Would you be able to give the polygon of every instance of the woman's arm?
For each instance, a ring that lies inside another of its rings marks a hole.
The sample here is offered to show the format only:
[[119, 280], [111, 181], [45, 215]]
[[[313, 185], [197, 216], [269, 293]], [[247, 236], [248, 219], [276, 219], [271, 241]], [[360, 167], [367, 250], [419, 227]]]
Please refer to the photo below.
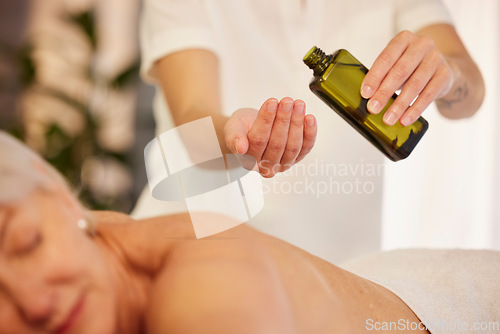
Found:
[[455, 30], [451, 25], [443, 24], [428, 26], [417, 33], [423, 36], [430, 36], [443, 55], [452, 70], [452, 84], [447, 94], [436, 100], [437, 107], [443, 116], [453, 119], [472, 116], [480, 107], [484, 98], [485, 88], [483, 79], [478, 67], [470, 56]]
[[177, 126], [211, 115], [221, 144], [224, 143], [222, 135], [224, 126], [229, 117], [223, 115], [220, 100], [220, 92], [219, 71], [217, 58], [212, 52], [202, 49], [190, 49], [173, 53], [168, 55], [156, 62], [155, 66], [160, 82], [163, 91], [174, 121]]

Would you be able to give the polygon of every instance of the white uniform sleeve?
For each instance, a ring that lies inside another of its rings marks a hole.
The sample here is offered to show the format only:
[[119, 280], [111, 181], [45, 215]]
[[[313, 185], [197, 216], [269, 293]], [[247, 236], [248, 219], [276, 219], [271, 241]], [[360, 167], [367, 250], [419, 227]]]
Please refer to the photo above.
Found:
[[429, 25], [440, 23], [445, 23], [452, 24], [452, 19], [447, 9], [441, 0], [395, 0], [396, 8], [396, 27], [397, 31], [407, 30], [415, 32]]
[[215, 50], [215, 43], [210, 24], [204, 3], [198, 0], [144, 0], [143, 4], [140, 27], [141, 41], [141, 55], [142, 59], [141, 70], [141, 76], [147, 82], [153, 83], [157, 80], [153, 65], [156, 61], [169, 54], [186, 49], [195, 48], [199, 48]]

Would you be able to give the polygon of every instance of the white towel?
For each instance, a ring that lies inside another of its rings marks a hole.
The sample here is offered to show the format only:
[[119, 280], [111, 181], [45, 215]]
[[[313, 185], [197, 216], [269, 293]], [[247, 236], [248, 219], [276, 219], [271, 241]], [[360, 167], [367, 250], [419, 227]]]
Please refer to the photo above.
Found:
[[[500, 252], [488, 250], [436, 250], [410, 249], [385, 252], [370, 255], [345, 263], [342, 267], [360, 276], [370, 280], [386, 288], [394, 293], [408, 305], [432, 334], [479, 333], [500, 333]], [[367, 322], [367, 329], [373, 329], [373, 322]]]

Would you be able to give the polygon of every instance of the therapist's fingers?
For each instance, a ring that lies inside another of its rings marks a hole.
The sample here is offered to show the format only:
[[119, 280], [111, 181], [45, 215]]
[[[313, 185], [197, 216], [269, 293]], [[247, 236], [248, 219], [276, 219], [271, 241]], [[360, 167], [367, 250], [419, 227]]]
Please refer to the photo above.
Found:
[[248, 149], [246, 153], [254, 157], [258, 161], [261, 159], [268, 144], [278, 107], [278, 100], [274, 98], [270, 98], [262, 105], [253, 124], [248, 133]]
[[[399, 96], [387, 111], [384, 117], [384, 122], [389, 125], [393, 125], [399, 118], [401, 125], [406, 126], [411, 125], [433, 101], [448, 92], [452, 84], [453, 76], [451, 68], [443, 55], [436, 49], [427, 53], [427, 54], [422, 62], [417, 69], [407, 81]], [[393, 120], [388, 122], [389, 117]]]
[[[374, 113], [380, 112], [387, 104], [396, 91], [406, 84], [408, 79], [419, 65], [423, 58], [423, 54], [415, 49], [409, 48], [403, 54], [386, 76], [373, 96], [369, 101], [367, 106], [370, 111]], [[384, 119], [388, 125], [392, 122], [386, 121], [389, 118], [386, 116], [397, 115], [394, 111], [391, 113], [386, 114]], [[405, 107], [398, 116], [406, 109]], [[393, 119], [396, 120], [400, 118], [398, 117]]]
[[296, 100], [294, 103], [293, 108], [288, 135], [288, 139], [285, 150], [281, 159], [281, 172], [288, 170], [295, 162], [295, 160], [302, 149], [304, 132], [304, 126], [305, 104], [302, 100]]
[[[418, 118], [423, 110], [417, 115], [413, 112], [409, 114], [407, 110], [415, 99], [415, 97], [419, 96], [432, 78], [435, 67], [436, 66], [432, 63], [424, 61], [417, 69], [410, 79], [406, 82], [399, 95], [387, 110], [384, 115], [383, 121], [388, 125], [391, 125], [395, 124], [397, 120], [401, 118], [400, 123], [404, 126], [410, 125], [415, 120]], [[402, 118], [401, 117], [404, 113], [406, 117]]]
[[415, 101], [406, 111], [401, 118], [401, 125], [406, 126], [412, 124], [422, 113], [439, 95], [440, 89], [448, 84], [449, 80], [449, 75], [447, 69], [443, 69], [443, 70], [436, 72], [435, 76], [431, 79], [427, 85]]
[[[401, 88], [401, 93], [387, 110], [384, 115], [384, 124], [393, 125], [399, 120], [403, 126], [407, 126], [414, 122], [428, 105], [436, 98], [443, 95], [450, 89], [452, 81], [452, 72], [444, 56], [437, 47], [431, 37], [418, 35], [408, 31], [403, 31], [390, 41], [388, 45], [377, 58], [365, 77], [361, 87], [361, 95], [369, 100], [367, 104], [368, 110], [372, 113], [377, 114], [385, 107], [395, 92]], [[421, 100], [414, 109], [410, 107], [413, 100]], [[432, 91], [426, 89], [431, 87]]]
[[287, 145], [291, 117], [294, 103], [293, 99], [289, 97], [284, 97], [279, 103], [279, 104], [267, 147], [266, 148], [259, 164], [261, 175], [265, 177], [271, 177], [281, 170], [280, 162]]
[[224, 137], [226, 145], [233, 153], [246, 154], [254, 158], [258, 165], [260, 174], [265, 177], [272, 177], [277, 173], [289, 169], [294, 163], [299, 161], [310, 152], [315, 142], [317, 127], [315, 118], [311, 115], [305, 115], [305, 103], [301, 100], [296, 100], [286, 97], [279, 102], [273, 98], [266, 100], [260, 110], [245, 108], [235, 111], [226, 124], [224, 130]]
[[296, 162], [300, 161], [311, 151], [314, 146], [316, 138], [317, 132], [317, 123], [315, 117], [310, 114], [305, 116], [304, 121], [304, 128], [303, 143], [302, 148], [300, 152], [295, 161]]
[[[361, 86], [361, 94], [365, 99], [370, 99], [371, 105], [368, 106], [371, 113], [378, 113], [386, 105], [377, 100], [372, 98], [379, 88], [386, 76], [401, 57], [407, 48], [408, 44], [409, 35], [404, 32], [395, 36], [388, 44], [376, 59], [364, 79]], [[407, 74], [401, 71], [400, 75], [404, 76]], [[396, 88], [390, 95], [391, 95], [399, 88]]]

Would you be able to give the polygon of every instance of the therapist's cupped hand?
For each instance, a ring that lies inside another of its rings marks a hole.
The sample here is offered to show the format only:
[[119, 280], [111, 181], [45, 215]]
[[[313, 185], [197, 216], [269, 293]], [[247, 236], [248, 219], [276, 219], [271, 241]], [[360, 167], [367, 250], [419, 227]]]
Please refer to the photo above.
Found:
[[376, 114], [380, 112], [388, 102], [391, 97], [397, 90], [401, 89], [399, 96], [386, 112], [383, 119], [387, 125], [394, 125], [399, 119], [402, 126], [407, 126], [413, 123], [434, 100], [446, 95], [452, 86], [453, 73], [443, 54], [438, 50], [431, 37], [417, 35], [408, 31], [403, 31], [394, 37], [377, 58], [365, 78], [361, 87], [361, 95], [369, 100], [367, 106], [370, 112]]
[[314, 145], [317, 132], [317, 124], [314, 116], [305, 112], [305, 103], [301, 100], [294, 100], [288, 96], [279, 101], [274, 98], [267, 99], [259, 110], [249, 108], [237, 109], [226, 123], [224, 130], [225, 143], [230, 151], [236, 154], [247, 154], [256, 159], [259, 172], [263, 177], [269, 178], [280, 172], [285, 171], [305, 157], [310, 152]]

